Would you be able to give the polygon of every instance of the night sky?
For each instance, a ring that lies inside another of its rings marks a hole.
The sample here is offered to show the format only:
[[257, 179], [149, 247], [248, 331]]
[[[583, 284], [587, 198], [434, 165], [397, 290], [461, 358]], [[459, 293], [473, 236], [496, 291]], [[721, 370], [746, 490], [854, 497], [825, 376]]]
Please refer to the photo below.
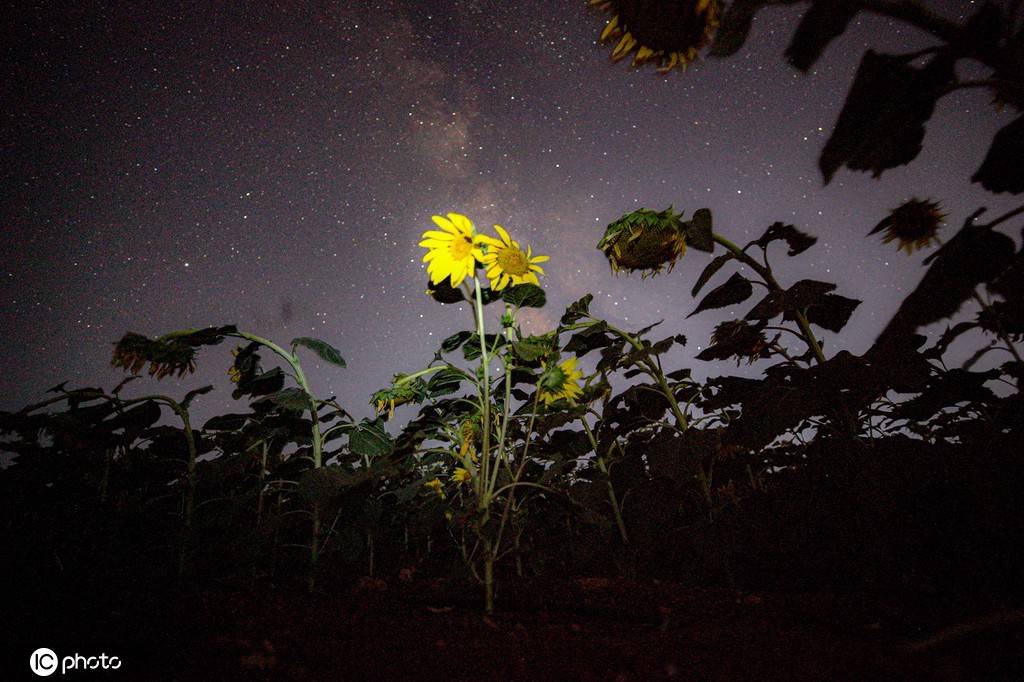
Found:
[[[304, 361], [319, 395], [336, 394], [356, 416], [370, 415], [369, 396], [395, 373], [423, 367], [444, 337], [469, 325], [466, 311], [429, 300], [418, 241], [434, 213], [463, 212], [485, 231], [496, 222], [552, 260], [545, 265], [548, 308], [527, 315], [526, 328], [539, 333], [553, 327], [565, 305], [591, 290], [596, 313], [631, 329], [665, 318], [664, 333], [683, 332], [691, 341], [667, 362], [677, 369], [703, 346], [721, 311], [683, 319], [695, 307], [688, 291], [709, 257], [691, 250], [672, 273], [649, 280], [613, 276], [595, 245], [610, 221], [637, 207], [713, 210], [716, 231], [742, 244], [779, 219], [820, 237], [818, 245], [778, 271], [783, 286], [803, 276], [836, 281], [840, 294], [865, 300], [842, 335], [824, 334], [828, 355], [842, 348], [863, 352], [922, 273], [920, 253], [910, 258], [866, 234], [888, 211], [913, 196], [938, 200], [949, 214], [946, 237], [979, 205], [1001, 213], [1016, 204], [968, 184], [994, 134], [1013, 114], [995, 111], [980, 88], [942, 98], [917, 161], [880, 178], [843, 170], [824, 188], [816, 164], [864, 50], [908, 51], [934, 44], [926, 35], [884, 19], [862, 15], [807, 76], [787, 65], [781, 56], [804, 5], [760, 12], [745, 48], [732, 58], [706, 60], [666, 76], [609, 63], [610, 47], [595, 44], [606, 17], [574, 2], [421, 2], [205, 3], [168, 0], [159, 3], [87, 2], [6, 12], [4, 80], [0, 295], [0, 409], [13, 409], [42, 398], [44, 389], [61, 382], [110, 388], [124, 375], [109, 366], [112, 344], [128, 330], [152, 336], [183, 328], [230, 324], [284, 343], [296, 336], [318, 336], [338, 347], [350, 365], [346, 370]], [[213, 382], [218, 389], [195, 403], [199, 415], [243, 410], [230, 399], [230, 343], [200, 351], [198, 374], [182, 382], [140, 379], [125, 394], [170, 393]], [[950, 18], [962, 19], [974, 3], [932, 4]], [[721, 369], [697, 362], [698, 377]]]

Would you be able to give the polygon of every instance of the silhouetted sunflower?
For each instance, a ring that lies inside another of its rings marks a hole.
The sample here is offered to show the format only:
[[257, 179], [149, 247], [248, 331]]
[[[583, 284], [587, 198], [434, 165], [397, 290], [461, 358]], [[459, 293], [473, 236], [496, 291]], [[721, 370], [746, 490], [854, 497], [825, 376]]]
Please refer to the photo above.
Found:
[[710, 43], [719, 24], [720, 8], [718, 0], [590, 0], [590, 5], [613, 15], [600, 35], [600, 41], [617, 40], [611, 56], [614, 63], [633, 53], [632, 66], [640, 66], [648, 62], [656, 62], [659, 73], [666, 73], [677, 67], [683, 69], [696, 58], [699, 51]]
[[940, 212], [938, 203], [916, 199], [911, 199], [894, 210], [870, 232], [869, 236], [884, 230], [883, 243], [898, 241], [898, 249], [905, 250], [909, 255], [915, 249], [922, 249], [934, 242], [938, 242], [937, 233], [946, 215]]
[[684, 228], [680, 219], [681, 215], [674, 212], [671, 207], [661, 212], [646, 209], [639, 209], [623, 216], [609, 225], [597, 248], [605, 254], [614, 272], [622, 270], [642, 272], [644, 276], [656, 274], [666, 265], [671, 269], [677, 260], [685, 254], [686, 244]]

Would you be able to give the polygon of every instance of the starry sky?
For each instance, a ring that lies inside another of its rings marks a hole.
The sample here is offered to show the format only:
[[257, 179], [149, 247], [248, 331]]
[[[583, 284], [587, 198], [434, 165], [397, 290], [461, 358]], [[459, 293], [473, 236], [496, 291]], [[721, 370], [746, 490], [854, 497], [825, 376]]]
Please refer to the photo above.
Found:
[[[3, 20], [11, 41], [4, 62], [3, 152], [0, 206], [0, 410], [20, 408], [60, 381], [111, 388], [123, 375], [109, 366], [112, 344], [128, 330], [152, 336], [183, 328], [231, 324], [283, 343], [297, 336], [317, 336], [335, 345], [349, 362], [347, 369], [303, 362], [319, 395], [335, 395], [357, 416], [370, 415], [369, 396], [395, 373], [424, 367], [443, 338], [469, 325], [461, 306], [441, 307], [426, 296], [419, 238], [435, 212], [462, 211], [483, 230], [498, 222], [535, 251], [546, 255], [548, 307], [525, 316], [526, 330], [542, 333], [554, 325], [566, 303], [593, 291], [595, 313], [632, 329], [666, 318], [664, 334], [683, 332], [691, 343], [668, 358], [671, 369], [689, 365], [722, 315], [713, 311], [684, 320], [695, 304], [688, 292], [709, 256], [692, 250], [670, 274], [651, 279], [614, 277], [595, 246], [608, 222], [637, 207], [713, 210], [716, 231], [742, 244], [779, 219], [820, 237], [817, 247], [777, 268], [783, 286], [805, 276], [835, 281], [841, 294], [865, 300], [841, 335], [825, 334], [826, 352], [863, 352], [922, 273], [920, 261], [864, 235], [891, 209], [913, 196], [938, 200], [950, 215], [947, 236], [979, 205], [996, 214], [1017, 205], [968, 183], [994, 134], [1013, 114], [994, 110], [981, 89], [960, 91], [941, 99], [918, 160], [879, 179], [842, 169], [826, 188], [815, 165], [865, 48], [902, 53], [934, 44], [926, 35], [886, 19], [861, 15], [806, 76], [781, 57], [804, 5], [767, 9], [758, 14], [745, 49], [729, 59], [708, 59], [664, 77], [609, 61], [610, 47], [595, 43], [607, 17], [589, 10], [583, 0], [515, 3], [405, 0], [354, 2], [86, 2], [21, 8]], [[182, 381], [139, 380], [125, 394], [171, 393], [213, 382], [217, 390], [195, 402], [200, 416], [243, 409], [230, 398], [228, 343], [201, 351], [198, 374]], [[974, 3], [945, 1], [928, 4], [954, 20], [966, 17]], [[718, 373], [721, 368], [696, 362], [696, 376]]]

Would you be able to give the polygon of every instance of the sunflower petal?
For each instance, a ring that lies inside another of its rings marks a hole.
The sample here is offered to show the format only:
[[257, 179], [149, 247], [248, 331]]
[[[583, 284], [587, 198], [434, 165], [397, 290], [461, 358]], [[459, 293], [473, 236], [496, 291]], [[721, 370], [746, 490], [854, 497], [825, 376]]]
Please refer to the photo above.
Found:
[[619, 16], [615, 15], [606, 25], [599, 37], [599, 41], [603, 42], [609, 38], [619, 25]]
[[473, 234], [474, 231], [472, 222], [464, 215], [456, 213], [448, 213], [447, 216], [459, 231], [465, 234]]
[[508, 233], [501, 225], [495, 224], [494, 226], [495, 230], [499, 235], [502, 240], [506, 246], [512, 244], [510, 237]]
[[443, 230], [451, 234], [458, 234], [458, 230], [452, 222], [443, 216], [435, 215], [431, 217], [435, 224]]

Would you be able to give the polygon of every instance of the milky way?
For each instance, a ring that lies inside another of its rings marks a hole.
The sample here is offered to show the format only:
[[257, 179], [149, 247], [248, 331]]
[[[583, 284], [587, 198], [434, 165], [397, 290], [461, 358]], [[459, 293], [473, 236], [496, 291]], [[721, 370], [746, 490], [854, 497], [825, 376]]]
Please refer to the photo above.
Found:
[[[665, 318], [665, 333], [683, 332], [691, 343], [670, 358], [675, 367], [689, 363], [721, 316], [710, 312], [685, 320], [695, 303], [688, 292], [708, 257], [692, 250], [671, 273], [651, 280], [614, 277], [595, 246], [608, 222], [637, 207], [713, 210], [716, 230], [741, 243], [780, 219], [820, 237], [815, 248], [779, 268], [782, 284], [808, 276], [837, 282], [840, 294], [865, 300], [841, 335], [826, 335], [826, 350], [863, 351], [922, 273], [921, 255], [909, 258], [866, 234], [888, 211], [912, 196], [936, 199], [950, 215], [947, 234], [979, 205], [1001, 213], [1014, 203], [968, 184], [993, 135], [1013, 114], [995, 112], [980, 89], [960, 91], [941, 100], [919, 159], [876, 180], [844, 170], [825, 188], [815, 165], [864, 50], [905, 51], [933, 44], [927, 36], [882, 18], [861, 16], [806, 76], [781, 58], [802, 6], [766, 9], [757, 16], [747, 47], [730, 59], [708, 59], [664, 77], [609, 62], [610, 47], [595, 44], [606, 17], [587, 10], [584, 2], [423, 2], [247, 3], [188, 3], [171, 0], [160, 3], [82, 3], [73, 9], [23, 9], [6, 19], [5, 35], [16, 35], [3, 68], [10, 104], [5, 106], [0, 291], [0, 408], [11, 409], [36, 400], [53, 384], [113, 386], [122, 376], [109, 365], [111, 346], [126, 330], [155, 335], [182, 328], [230, 324], [285, 343], [295, 336], [319, 336], [342, 350], [348, 369], [306, 363], [316, 391], [337, 396], [357, 416], [369, 414], [368, 395], [396, 374], [428, 363], [441, 339], [470, 322], [459, 306], [440, 307], [427, 297], [417, 241], [434, 213], [459, 210], [485, 229], [497, 222], [552, 261], [546, 265], [549, 307], [526, 318], [527, 328], [542, 332], [556, 321], [563, 305], [591, 291], [595, 312], [631, 329]], [[226, 345], [201, 351], [198, 375], [160, 389], [174, 394], [209, 382], [218, 388], [195, 408], [205, 415], [232, 409]], [[950, 18], [962, 19], [969, 2], [933, 5]], [[149, 378], [125, 391], [153, 390]], [[698, 363], [698, 377], [717, 369]]]

